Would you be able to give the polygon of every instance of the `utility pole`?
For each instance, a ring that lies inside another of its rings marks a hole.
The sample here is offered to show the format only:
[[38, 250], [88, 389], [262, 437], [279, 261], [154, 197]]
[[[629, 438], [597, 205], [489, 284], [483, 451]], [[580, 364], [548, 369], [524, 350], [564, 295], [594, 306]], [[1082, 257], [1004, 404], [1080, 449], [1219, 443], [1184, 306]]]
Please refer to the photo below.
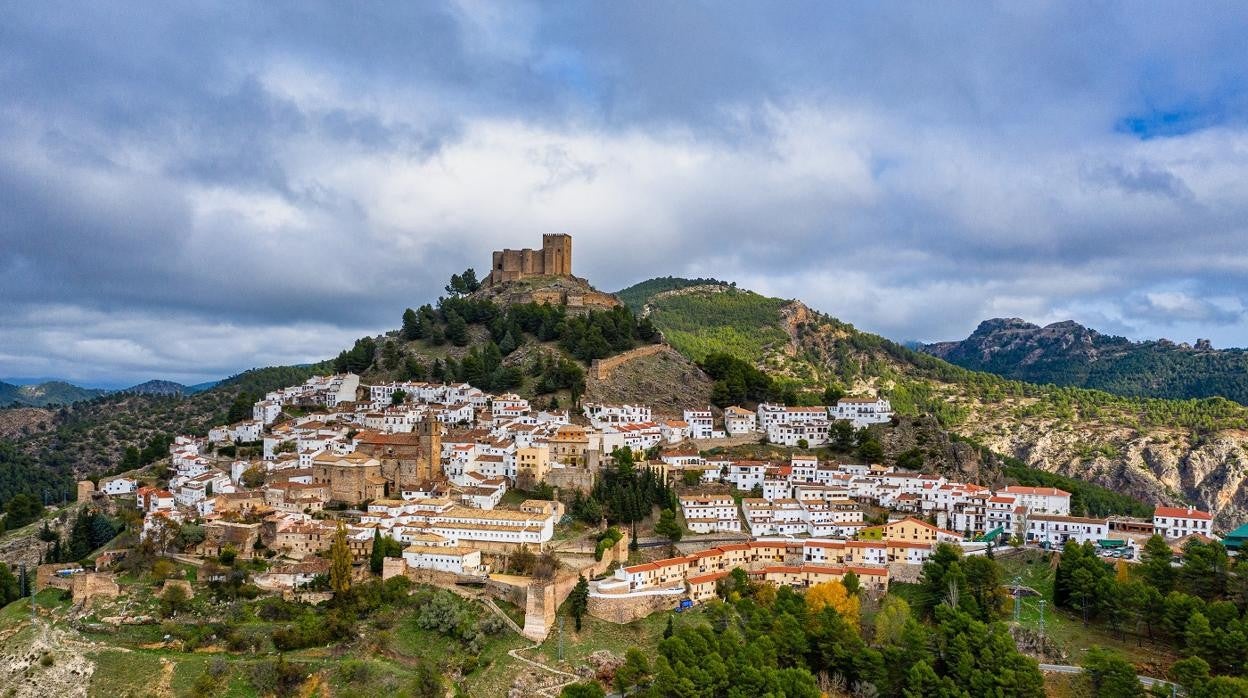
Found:
[[558, 640], [557, 659], [562, 662], [563, 659], [563, 637], [564, 617], [559, 615], [558, 632]]
[[1039, 630], [1042, 640], [1045, 633], [1045, 610], [1046, 600], [1042, 598], [1039, 601], [1040, 618], [1039, 625]]
[[1021, 576], [1016, 576], [1014, 580], [1014, 587], [1013, 594], [1014, 598], [1013, 609], [1013, 619], [1015, 623], [1019, 623], [1021, 616]]

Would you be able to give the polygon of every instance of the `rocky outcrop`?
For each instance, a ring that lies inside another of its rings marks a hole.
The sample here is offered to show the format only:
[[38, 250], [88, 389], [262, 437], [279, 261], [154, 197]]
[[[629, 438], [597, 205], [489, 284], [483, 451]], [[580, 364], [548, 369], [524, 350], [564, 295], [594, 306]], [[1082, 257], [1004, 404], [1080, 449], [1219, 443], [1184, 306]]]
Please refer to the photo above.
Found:
[[585, 400], [593, 402], [618, 403], [644, 403], [650, 405], [658, 415], [679, 415], [685, 408], [705, 408], [710, 402], [712, 381], [698, 366], [671, 348], [661, 345], [651, 345], [662, 347], [658, 350], [648, 350], [612, 367], [605, 378], [600, 378], [596, 370], [588, 372]]
[[598, 291], [584, 279], [572, 276], [535, 276], [513, 281], [506, 281], [482, 287], [473, 293], [473, 297], [487, 299], [502, 306], [532, 303], [562, 305], [572, 314], [586, 313], [593, 310], [606, 310], [622, 304], [614, 295]]
[[1035, 424], [1023, 420], [985, 419], [958, 429], [999, 453], [1014, 456], [1029, 466], [1093, 482], [1150, 503], [1176, 505], [1191, 504], [1215, 513], [1215, 526], [1228, 529], [1248, 519], [1248, 434], [1232, 430], [1199, 437], [1183, 430], [1139, 430], [1085, 422], [1063, 423], [1055, 419]]

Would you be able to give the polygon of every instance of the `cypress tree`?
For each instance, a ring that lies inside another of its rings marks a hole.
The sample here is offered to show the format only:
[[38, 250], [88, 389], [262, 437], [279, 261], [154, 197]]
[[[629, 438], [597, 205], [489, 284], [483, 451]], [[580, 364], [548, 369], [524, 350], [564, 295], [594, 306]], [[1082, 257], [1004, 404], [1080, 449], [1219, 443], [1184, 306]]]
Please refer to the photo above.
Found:
[[348, 593], [351, 588], [351, 555], [346, 538], [346, 529], [342, 522], [339, 522], [330, 551], [330, 580], [331, 588], [337, 598]]
[[384, 558], [384, 552], [380, 535], [379, 529], [374, 529], [374, 535], [370, 557], [370, 569], [373, 575], [379, 575], [382, 573]]

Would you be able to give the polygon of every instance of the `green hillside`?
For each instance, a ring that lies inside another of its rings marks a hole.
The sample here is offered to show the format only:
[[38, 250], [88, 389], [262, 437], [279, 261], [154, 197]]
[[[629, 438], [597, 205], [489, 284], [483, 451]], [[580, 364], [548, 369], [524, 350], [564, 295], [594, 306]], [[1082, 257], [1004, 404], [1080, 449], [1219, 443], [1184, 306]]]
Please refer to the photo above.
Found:
[[[1174, 400], [1118, 396], [1099, 390], [1039, 385], [966, 369], [877, 335], [859, 331], [848, 324], [801, 306], [809, 318], [797, 327], [797, 340], [789, 344], [781, 309], [792, 302], [734, 288], [718, 292], [705, 291], [669, 296], [650, 302], [652, 321], [674, 347], [697, 361], [712, 353], [727, 353], [779, 373], [801, 370], [823, 382], [837, 382], [846, 387], [863, 381], [881, 385], [901, 413], [934, 412], [947, 423], [956, 424], [967, 416], [960, 404], [972, 402], [995, 404], [1022, 397], [1035, 401], [1015, 413], [1021, 418], [1046, 416], [1068, 419], [1104, 419], [1128, 427], [1171, 426], [1203, 430], [1248, 429], [1248, 408], [1221, 398]], [[935, 390], [935, 383], [958, 388], [956, 394]]]
[[[651, 321], [662, 331], [665, 339], [675, 348], [696, 361], [704, 359], [708, 353], [726, 352], [750, 361], [761, 361], [769, 348], [787, 342], [788, 336], [781, 326], [780, 310], [786, 301], [767, 297], [718, 282], [703, 280], [667, 279], [650, 280], [619, 293], [621, 297], [637, 298], [639, 293], [648, 288], [655, 290], [640, 303], [649, 303]], [[721, 291], [713, 293], [700, 292], [668, 295], [656, 300], [651, 300], [656, 293], [712, 283]]]
[[710, 284], [725, 284], [713, 278], [701, 279], [689, 279], [668, 276], [651, 279], [633, 285], [614, 294], [631, 309], [635, 312], [640, 312], [645, 303], [654, 296], [661, 293], [697, 285]]
[[205, 434], [210, 426], [228, 422], [232, 406], [236, 410], [245, 409], [248, 419], [251, 414], [251, 403], [271, 390], [302, 382], [314, 375], [328, 373], [331, 368], [327, 361], [316, 364], [253, 369], [224, 380], [214, 388], [189, 396], [114, 393], [57, 409], [51, 421], [51, 428], [13, 441], [0, 440], [0, 509], [13, 494], [26, 493], [42, 497], [45, 491], [58, 500], [63, 493], [72, 498], [72, 482], [81, 476], [110, 472], [122, 466], [126, 447], [134, 447], [150, 459], [164, 456], [165, 438], [178, 434]]
[[91, 399], [106, 394], [106, 390], [84, 388], [61, 381], [51, 381], [38, 384], [21, 386], [0, 382], [0, 407], [10, 406], [43, 407], [54, 405], [64, 405]]

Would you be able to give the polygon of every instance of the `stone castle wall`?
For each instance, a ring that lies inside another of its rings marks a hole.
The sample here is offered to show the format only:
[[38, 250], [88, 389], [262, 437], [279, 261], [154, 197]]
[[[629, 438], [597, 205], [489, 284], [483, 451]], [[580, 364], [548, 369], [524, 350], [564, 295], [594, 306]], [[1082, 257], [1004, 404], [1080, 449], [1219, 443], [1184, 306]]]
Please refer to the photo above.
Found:
[[606, 621], [619, 624], [626, 624], [645, 617], [655, 612], [675, 609], [685, 594], [683, 593], [664, 595], [629, 595], [617, 597], [590, 596], [587, 610], [588, 614]]
[[536, 641], [544, 640], [554, 626], [558, 608], [566, 599], [578, 582], [581, 573], [589, 578], [603, 574], [615, 561], [625, 565], [628, 559], [629, 534], [625, 531], [623, 536], [616, 545], [604, 552], [602, 559], [583, 569], [578, 573], [568, 572], [559, 576], [553, 581], [547, 584], [535, 583], [529, 587], [525, 601], [525, 619], [523, 634], [527, 637]]
[[592, 363], [591, 369], [596, 379], [603, 380], [608, 378], [612, 370], [625, 363], [638, 358], [663, 352], [668, 348], [664, 344], [652, 344], [633, 349], [615, 356], [603, 359], [595, 359]]

